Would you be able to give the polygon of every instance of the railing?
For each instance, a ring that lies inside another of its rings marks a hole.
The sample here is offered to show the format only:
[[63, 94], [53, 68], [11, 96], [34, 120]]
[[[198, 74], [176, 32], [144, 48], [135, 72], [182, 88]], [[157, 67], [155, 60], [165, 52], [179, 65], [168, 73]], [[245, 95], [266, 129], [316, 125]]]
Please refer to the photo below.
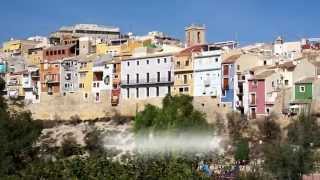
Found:
[[175, 63], [174, 67], [176, 71], [183, 70], [188, 70], [192, 69], [192, 68], [191, 64], [187, 65], [176, 65]]
[[162, 84], [173, 83], [173, 79], [165, 78], [152, 78], [150, 79], [138, 79], [140, 80], [135, 79], [127, 81], [128, 80], [122, 80], [121, 83], [123, 85], [140, 85], [147, 84], [145, 85], [150, 84]]

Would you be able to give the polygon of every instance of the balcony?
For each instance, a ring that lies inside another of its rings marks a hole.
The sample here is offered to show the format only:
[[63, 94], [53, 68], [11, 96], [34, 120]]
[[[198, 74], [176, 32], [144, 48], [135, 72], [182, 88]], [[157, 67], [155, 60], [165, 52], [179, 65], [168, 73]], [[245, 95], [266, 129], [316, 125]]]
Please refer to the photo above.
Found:
[[192, 68], [191, 64], [187, 65], [175, 64], [174, 69], [175, 67], [175, 72], [180, 72], [189, 71], [193, 71], [193, 66]]
[[153, 79], [138, 79], [140, 80], [135, 79], [127, 81], [128, 80], [122, 80], [121, 83], [122, 86], [132, 86], [147, 85], [164, 84], [171, 84], [173, 83], [172, 79], [164, 78], [159, 78], [161, 79], [155, 78], [151, 78]]

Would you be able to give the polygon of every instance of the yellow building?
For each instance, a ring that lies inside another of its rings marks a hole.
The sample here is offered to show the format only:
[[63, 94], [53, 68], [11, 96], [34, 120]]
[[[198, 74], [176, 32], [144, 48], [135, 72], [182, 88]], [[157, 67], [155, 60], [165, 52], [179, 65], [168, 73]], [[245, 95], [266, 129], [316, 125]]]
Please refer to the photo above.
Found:
[[39, 42], [28, 40], [9, 40], [11, 41], [4, 42], [3, 45], [3, 51], [5, 54], [20, 55], [26, 54], [30, 48], [34, 48]]
[[79, 62], [79, 90], [83, 93], [83, 97], [85, 100], [88, 99], [91, 92], [92, 83], [93, 79], [93, 73], [92, 69], [93, 67], [93, 63], [96, 57], [95, 55], [91, 55], [80, 59]]
[[29, 65], [40, 65], [40, 64], [43, 60], [44, 55], [43, 54], [43, 48], [31, 48], [33, 49], [29, 49], [27, 55], [27, 60]]
[[147, 46], [151, 44], [151, 40], [140, 41], [138, 40], [131, 40], [131, 39], [127, 41], [127, 42], [120, 45], [109, 45], [105, 43], [101, 43], [96, 45], [96, 54], [99, 55], [107, 54], [120, 55], [132, 55], [133, 51], [137, 48]]
[[184, 94], [188, 95], [193, 96], [193, 62], [192, 53], [201, 51], [203, 47], [203, 45], [197, 45], [185, 49], [176, 54], [174, 58], [174, 82], [173, 95]]

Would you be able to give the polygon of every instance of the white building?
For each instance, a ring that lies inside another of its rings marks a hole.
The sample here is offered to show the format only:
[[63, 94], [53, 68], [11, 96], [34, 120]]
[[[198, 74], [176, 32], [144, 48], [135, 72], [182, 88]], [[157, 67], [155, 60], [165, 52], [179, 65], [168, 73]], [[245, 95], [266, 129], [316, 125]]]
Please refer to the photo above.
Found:
[[40, 89], [41, 85], [40, 80], [39, 68], [29, 66], [31, 67], [27, 67], [27, 70], [23, 73], [22, 80], [22, 86], [24, 90], [24, 99], [26, 103], [26, 104], [35, 103], [39, 103], [40, 101]]
[[194, 63], [193, 67], [194, 67], [193, 83], [194, 87], [194, 96], [220, 96], [221, 84], [221, 63], [222, 57], [221, 59], [222, 50], [214, 50], [210, 51], [206, 51], [198, 53], [193, 55]]
[[279, 61], [284, 60], [292, 60], [301, 57], [302, 45], [303, 44], [299, 41], [293, 42], [284, 42], [284, 40], [280, 37], [278, 37], [275, 42], [273, 51], [275, 56], [279, 58]]
[[140, 57], [133, 57], [128, 59], [122, 60], [121, 65], [121, 93], [123, 99], [143, 99], [159, 97], [164, 97], [170, 92], [173, 85], [174, 80], [173, 71], [173, 53], [161, 53], [147, 54], [143, 55], [139, 53]]
[[101, 93], [105, 92], [111, 95], [112, 85], [113, 65], [113, 64], [108, 63], [112, 61], [112, 57], [107, 55], [101, 57], [95, 62], [94, 62], [92, 70], [93, 72], [92, 91], [93, 94], [96, 102], [100, 102], [101, 98]]

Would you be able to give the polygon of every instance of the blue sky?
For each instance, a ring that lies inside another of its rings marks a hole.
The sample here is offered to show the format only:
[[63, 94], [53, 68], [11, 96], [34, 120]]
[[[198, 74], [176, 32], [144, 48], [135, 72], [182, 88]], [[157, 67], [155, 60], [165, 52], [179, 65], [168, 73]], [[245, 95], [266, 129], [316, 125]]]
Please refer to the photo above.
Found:
[[207, 25], [207, 38], [209, 42], [216, 41], [231, 40], [237, 38], [241, 44], [245, 44], [264, 41], [271, 42], [276, 36], [281, 35], [290, 40], [298, 39], [304, 37], [320, 37], [320, 12], [319, 14], [320, 1], [316, 0], [156, 0], [49, 0], [9, 0], [1, 2], [0, 10], [1, 23], [0, 30], [0, 43], [12, 37], [17, 38], [24, 38], [34, 35], [47, 35], [51, 32], [56, 30], [63, 25], [71, 25], [77, 23], [94, 23], [117, 26], [121, 28], [122, 32], [127, 32], [131, 31], [137, 34], [143, 34], [153, 30], [158, 30], [182, 39], [184, 38], [184, 27], [192, 23], [198, 23]]

